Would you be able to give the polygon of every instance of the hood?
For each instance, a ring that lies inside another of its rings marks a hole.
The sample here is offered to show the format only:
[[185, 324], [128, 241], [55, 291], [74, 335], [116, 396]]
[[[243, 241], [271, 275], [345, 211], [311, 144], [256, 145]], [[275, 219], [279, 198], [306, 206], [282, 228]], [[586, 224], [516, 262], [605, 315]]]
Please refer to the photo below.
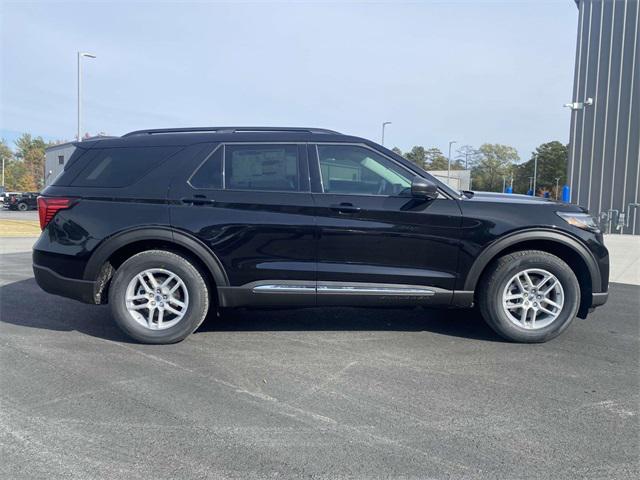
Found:
[[575, 209], [583, 210], [581, 208], [575, 205], [568, 204], [549, 198], [529, 196], [530, 195], [512, 194], [491, 192], [473, 191], [474, 195], [465, 201], [501, 203], [510, 204], [532, 204], [553, 206], [562, 207], [563, 210], [576, 208]]

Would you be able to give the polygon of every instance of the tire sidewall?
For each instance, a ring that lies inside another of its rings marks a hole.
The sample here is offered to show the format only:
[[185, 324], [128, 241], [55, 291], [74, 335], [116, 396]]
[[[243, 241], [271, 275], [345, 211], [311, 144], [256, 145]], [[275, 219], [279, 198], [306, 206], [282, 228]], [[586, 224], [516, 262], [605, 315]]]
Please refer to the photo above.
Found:
[[[115, 320], [119, 327], [129, 336], [145, 343], [174, 343], [183, 339], [194, 331], [200, 324], [206, 315], [209, 303], [208, 298], [208, 292], [202, 276], [195, 267], [182, 257], [172, 253], [161, 251], [150, 251], [135, 255], [121, 265], [116, 272], [109, 288], [109, 303]], [[160, 268], [168, 270], [180, 277], [184, 283], [189, 295], [189, 303], [186, 314], [179, 323], [165, 330], [150, 330], [139, 324], [130, 314], [126, 306], [126, 290], [131, 280], [142, 271], [156, 268]]]
[[21, 211], [27, 211], [28, 209], [28, 205], [25, 203], [19, 203], [17, 207], [18, 210]]
[[[502, 334], [513, 340], [527, 342], [543, 342], [551, 339], [563, 332], [570, 324], [576, 316], [580, 303], [580, 288], [576, 277], [570, 267], [560, 260], [549, 255], [535, 255], [526, 256], [510, 263], [494, 276], [494, 285], [490, 285], [489, 305], [492, 319]], [[558, 318], [549, 325], [541, 329], [531, 330], [517, 326], [510, 320], [502, 308], [503, 294], [508, 282], [518, 273], [528, 269], [543, 269], [551, 273], [558, 279], [562, 286], [564, 294], [564, 303], [563, 308]]]

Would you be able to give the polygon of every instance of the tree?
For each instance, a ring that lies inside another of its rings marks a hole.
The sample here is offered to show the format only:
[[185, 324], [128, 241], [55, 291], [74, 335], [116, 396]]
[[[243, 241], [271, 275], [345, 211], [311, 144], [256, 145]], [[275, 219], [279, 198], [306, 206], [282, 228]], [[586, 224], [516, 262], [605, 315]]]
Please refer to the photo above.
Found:
[[472, 180], [474, 189], [478, 190], [493, 191], [502, 191], [503, 177], [510, 177], [515, 163], [520, 159], [516, 149], [507, 145], [495, 144], [483, 144], [478, 150], [478, 160], [472, 171]]
[[428, 163], [426, 170], [448, 170], [448, 161], [440, 149], [433, 147], [426, 150], [426, 156]]
[[568, 147], [558, 141], [552, 141], [539, 145], [534, 152], [532, 152], [531, 159], [517, 167], [515, 174], [514, 185], [516, 191], [524, 193], [529, 190], [530, 182], [529, 178], [534, 176], [535, 161], [537, 157], [536, 189], [538, 192], [543, 191], [549, 191], [554, 197], [556, 194], [555, 189], [557, 177], [559, 180], [559, 188], [567, 181]]
[[34, 138], [29, 134], [25, 133], [15, 141], [16, 149], [16, 163], [13, 167], [17, 175], [14, 180], [20, 186], [16, 190], [31, 191], [39, 191], [45, 184], [43, 179], [45, 150], [48, 145], [41, 137]]
[[426, 162], [427, 161], [425, 148], [421, 146], [414, 146], [411, 151], [404, 154], [405, 158], [422, 168], [425, 168]]
[[404, 156], [403, 153], [400, 148], [396, 147], [393, 147], [392, 151], [397, 154], [401, 156]]
[[456, 161], [463, 169], [468, 169], [474, 166], [478, 159], [479, 152], [475, 148], [470, 145], [464, 145], [456, 150], [457, 154]]

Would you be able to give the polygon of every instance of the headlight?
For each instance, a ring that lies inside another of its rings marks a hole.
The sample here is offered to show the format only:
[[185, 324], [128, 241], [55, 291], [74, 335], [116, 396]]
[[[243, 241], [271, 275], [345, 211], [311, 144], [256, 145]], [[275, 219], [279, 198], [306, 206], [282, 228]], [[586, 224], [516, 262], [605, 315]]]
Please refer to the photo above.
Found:
[[563, 212], [556, 212], [558, 216], [562, 218], [571, 225], [581, 229], [593, 232], [600, 232], [599, 227], [591, 215], [585, 213]]

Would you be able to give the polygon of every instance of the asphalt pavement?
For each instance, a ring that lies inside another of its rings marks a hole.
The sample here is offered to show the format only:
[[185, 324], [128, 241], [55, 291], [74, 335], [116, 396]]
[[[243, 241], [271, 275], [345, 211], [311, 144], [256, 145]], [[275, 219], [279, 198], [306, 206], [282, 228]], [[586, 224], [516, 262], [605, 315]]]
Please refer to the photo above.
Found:
[[110, 320], [108, 308], [85, 305], [41, 292], [32, 277], [29, 252], [15, 238], [0, 259], [0, 479], [31, 479], [320, 478], [483, 479], [634, 479], [640, 477], [640, 286], [613, 284], [609, 303], [585, 320], [577, 319], [568, 331], [548, 344], [522, 345], [503, 342], [483, 323], [475, 311], [332, 309], [276, 310], [238, 310], [211, 317], [187, 341], [171, 346], [147, 346], [129, 342]]

